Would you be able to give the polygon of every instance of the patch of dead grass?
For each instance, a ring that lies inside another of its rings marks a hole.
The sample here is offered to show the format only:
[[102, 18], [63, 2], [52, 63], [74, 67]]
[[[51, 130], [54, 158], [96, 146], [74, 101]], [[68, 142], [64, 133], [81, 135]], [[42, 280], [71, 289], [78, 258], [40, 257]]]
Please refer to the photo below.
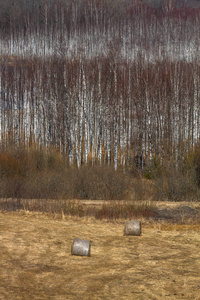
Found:
[[163, 224], [159, 225], [160, 230], [165, 231], [194, 231], [200, 232], [200, 224], [188, 224], [190, 225], [186, 224]]
[[[57, 300], [76, 299], [90, 300], [94, 299], [139, 299], [199, 299], [200, 287], [200, 259], [199, 250], [200, 242], [199, 225], [176, 225], [142, 222], [142, 235], [139, 237], [123, 236], [124, 220], [109, 222], [105, 220], [100, 221], [93, 218], [64, 217], [64, 219], [60, 219], [40, 213], [19, 212], [11, 213], [1, 213], [0, 213], [0, 300], [25, 299], [53, 299]], [[71, 255], [71, 246], [75, 236], [92, 241], [91, 252], [91, 257], [80, 257]]]

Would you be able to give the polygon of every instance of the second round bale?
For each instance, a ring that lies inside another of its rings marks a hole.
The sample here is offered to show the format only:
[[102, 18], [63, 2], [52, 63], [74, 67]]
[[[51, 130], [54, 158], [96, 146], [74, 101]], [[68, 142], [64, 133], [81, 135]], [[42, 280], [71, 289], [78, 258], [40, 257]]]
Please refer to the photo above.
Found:
[[124, 234], [124, 235], [139, 236], [141, 235], [141, 222], [137, 220], [131, 220], [133, 221], [128, 221], [125, 223]]

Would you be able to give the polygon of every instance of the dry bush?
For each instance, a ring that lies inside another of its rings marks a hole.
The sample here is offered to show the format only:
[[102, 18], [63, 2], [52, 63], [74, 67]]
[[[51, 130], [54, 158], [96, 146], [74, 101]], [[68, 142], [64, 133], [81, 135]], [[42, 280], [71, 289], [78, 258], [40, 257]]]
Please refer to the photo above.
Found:
[[58, 197], [62, 184], [62, 174], [64, 167], [64, 160], [61, 156], [59, 157], [57, 151], [45, 151], [45, 149], [30, 149], [28, 150], [19, 148], [13, 151], [7, 151], [7, 153], [0, 153], [0, 186], [2, 186], [0, 193], [1, 197], [26, 198], [47, 198]]
[[0, 172], [1, 176], [10, 177], [12, 177], [16, 175], [22, 175], [20, 174], [21, 169], [19, 161], [11, 154], [9, 153], [4, 153], [4, 152], [0, 154]]
[[128, 193], [130, 190], [131, 185], [129, 176], [120, 171], [116, 171], [111, 167], [95, 165], [96, 166], [83, 166], [79, 169], [74, 170], [72, 186], [74, 188], [75, 198], [88, 199], [111, 199], [109, 200], [116, 199], [120, 200], [128, 197]]
[[200, 187], [200, 145], [198, 144], [189, 154], [186, 161], [187, 168], [189, 169], [192, 174], [194, 179], [195, 179], [197, 185]]
[[158, 200], [180, 201], [196, 201], [198, 198], [199, 192], [197, 186], [192, 182], [192, 178], [189, 176], [182, 174], [178, 172], [169, 172], [171, 173], [160, 178], [155, 179], [155, 199]]
[[154, 199], [155, 193], [154, 181], [143, 178], [139, 177], [140, 178], [134, 178], [132, 182], [133, 188], [133, 192], [132, 196], [134, 200], [149, 200]]
[[28, 148], [28, 150], [21, 148], [15, 150], [1, 151], [0, 156], [0, 197], [4, 198], [53, 199], [71, 199], [75, 198], [82, 199], [89, 199], [120, 200], [124, 199], [139, 200], [160, 200], [183, 201], [198, 200], [200, 191], [199, 187], [200, 177], [200, 151], [197, 149], [188, 155], [183, 162], [175, 163], [172, 161], [166, 161], [161, 163], [158, 159], [154, 159], [148, 167], [134, 179], [132, 174], [126, 174], [120, 170], [116, 170], [111, 166], [89, 165], [81, 166], [79, 169], [68, 165], [64, 157], [57, 150], [34, 147]]
[[97, 165], [93, 166], [83, 166], [79, 169], [67, 165], [64, 156], [61, 156], [60, 153], [52, 149], [49, 150], [33, 147], [28, 150], [24, 149], [18, 149], [5, 153], [0, 154], [0, 172], [1, 176], [0, 183], [2, 187], [1, 192], [1, 197], [26, 198], [48, 198], [55, 199], [59, 198], [64, 199], [76, 198], [87, 199], [126, 199], [130, 190], [130, 177], [122, 172], [120, 171], [116, 171], [111, 167], [102, 166]]
[[95, 216], [96, 219], [107, 219], [111, 220], [118, 219], [130, 219], [134, 218], [143, 217], [147, 219], [155, 217], [157, 209], [153, 204], [147, 203], [135, 204], [134, 202], [131, 204], [117, 204], [103, 205], [101, 209], [96, 211]]
[[151, 180], [153, 180], [154, 194], [154, 199], [157, 200], [182, 201], [193, 201], [199, 199], [199, 191], [196, 178], [194, 165], [191, 165], [194, 163], [187, 164], [188, 159], [186, 156], [182, 161], [166, 160], [161, 163], [158, 159], [154, 159], [152, 164], [150, 167], [150, 172], [148, 172], [148, 176], [150, 175]]

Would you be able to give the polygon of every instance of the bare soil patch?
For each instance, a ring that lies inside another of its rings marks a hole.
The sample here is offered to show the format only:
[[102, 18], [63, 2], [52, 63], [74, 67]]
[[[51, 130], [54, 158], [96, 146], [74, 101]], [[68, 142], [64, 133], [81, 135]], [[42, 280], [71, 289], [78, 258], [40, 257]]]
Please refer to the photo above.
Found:
[[[64, 299], [81, 299], [85, 300], [92, 299], [175, 299], [200, 299], [200, 224], [175, 224], [157, 221], [142, 221], [142, 235], [138, 237], [123, 236], [124, 220], [109, 222], [105, 220], [97, 220], [93, 218], [82, 218], [66, 216], [62, 219], [40, 213], [18, 211], [20, 212], [0, 212], [0, 300], [28, 299]], [[80, 257], [71, 255], [71, 246], [75, 236], [92, 241], [91, 252], [91, 257]]]

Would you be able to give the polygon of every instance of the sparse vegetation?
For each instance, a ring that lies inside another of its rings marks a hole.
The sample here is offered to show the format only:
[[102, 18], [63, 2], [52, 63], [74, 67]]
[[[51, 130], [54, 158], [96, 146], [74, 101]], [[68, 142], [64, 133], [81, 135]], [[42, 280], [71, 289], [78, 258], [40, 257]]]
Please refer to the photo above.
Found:
[[[40, 211], [46, 211], [44, 202], [52, 200], [52, 206], [55, 206], [54, 200], [58, 201], [56, 211], [61, 204], [60, 210], [64, 209], [62, 200], [71, 199], [112, 200], [131, 200], [133, 206], [126, 210], [131, 214], [132, 208], [135, 210], [134, 201], [141, 201], [141, 209], [143, 201], [159, 200], [178, 201], [199, 201], [199, 195], [200, 191], [199, 182], [199, 148], [197, 147], [185, 157], [182, 164], [178, 165], [172, 160], [161, 161], [155, 158], [142, 170], [135, 169], [134, 172], [124, 171], [120, 169], [116, 170], [111, 166], [95, 164], [84, 165], [79, 168], [69, 165], [64, 155], [53, 149], [49, 149], [38, 147], [34, 147], [27, 150], [24, 148], [13, 149], [6, 152], [2, 151], [0, 154], [0, 196], [3, 200], [0, 201], [5, 203], [5, 199], [17, 199], [18, 203], [23, 199], [37, 199], [42, 201], [42, 205], [37, 204]], [[123, 216], [128, 217], [127, 213], [123, 211], [122, 207], [116, 207], [113, 212], [114, 218]], [[109, 214], [107, 207], [98, 212], [99, 216]], [[14, 204], [12, 209], [16, 209], [16, 204]], [[151, 209], [149, 205], [149, 214], [151, 215]], [[11, 210], [12, 204], [9, 205]], [[143, 212], [145, 211], [143, 206]]]
[[82, 199], [127, 199], [130, 195], [132, 187], [130, 178], [131, 177], [119, 170], [115, 171], [113, 167], [95, 165], [93, 166], [89, 165], [78, 168], [68, 165], [65, 159], [65, 157], [55, 150], [35, 149], [24, 150], [20, 149], [4, 152], [0, 156], [0, 183], [1, 187], [0, 196], [3, 198], [26, 198], [30, 199], [34, 198], [41, 199], [71, 199], [75, 198]]

